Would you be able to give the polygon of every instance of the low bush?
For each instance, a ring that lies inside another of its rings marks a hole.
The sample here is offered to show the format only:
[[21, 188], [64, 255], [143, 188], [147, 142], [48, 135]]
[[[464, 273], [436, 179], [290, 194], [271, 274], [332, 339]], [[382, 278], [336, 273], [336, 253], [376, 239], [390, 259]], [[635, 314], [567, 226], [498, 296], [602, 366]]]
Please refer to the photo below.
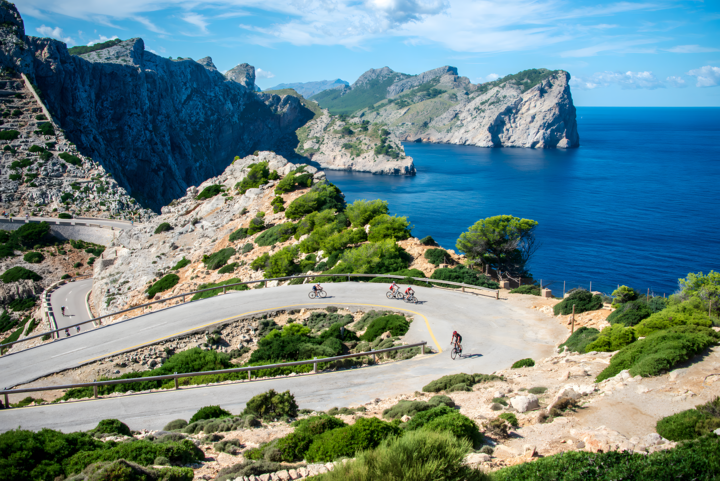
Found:
[[375, 218], [381, 215], [387, 214], [389, 210], [388, 206], [388, 202], [379, 199], [368, 201], [363, 199], [359, 199], [348, 205], [345, 212], [353, 227], [359, 228], [363, 227]]
[[116, 435], [131, 436], [131, 432], [128, 426], [120, 421], [116, 419], [106, 419], [99, 422], [97, 426], [90, 432], [94, 434], [97, 433], [107, 435]]
[[150, 287], [147, 291], [147, 295], [148, 299], [152, 299], [158, 293], [166, 291], [173, 288], [179, 281], [179, 276], [171, 273], [164, 276], [159, 280], [150, 286]]
[[[330, 327], [335, 324], [340, 324], [341, 326], [345, 326], [353, 322], [354, 318], [351, 314], [344, 315], [340, 315], [335, 312], [321, 312], [317, 311], [311, 313], [310, 317], [305, 320], [304, 325], [315, 331], [321, 331]], [[337, 308], [335, 308], [336, 312]]]
[[246, 228], [239, 228], [231, 233], [229, 237], [229, 241], [231, 242], [235, 242], [244, 238], [248, 237], [248, 229]]
[[78, 167], [82, 165], [82, 163], [81, 159], [76, 156], [70, 154], [66, 152], [63, 152], [58, 155], [61, 159], [70, 164]]
[[440, 268], [435, 270], [431, 276], [431, 279], [435, 279], [461, 283], [494, 289], [499, 289], [499, 284], [491, 280], [486, 276], [466, 267], [463, 265], [459, 265], [452, 268]]
[[171, 270], [179, 270], [185, 267], [190, 264], [192, 262], [184, 257], [174, 265]]
[[459, 439], [465, 439], [471, 442], [475, 446], [482, 444], [483, 436], [479, 431], [477, 425], [471, 420], [450, 407], [445, 405], [440, 405], [418, 413], [406, 424], [405, 429], [409, 431], [422, 429], [426, 431], [437, 432], [441, 432], [446, 431], [451, 433]]
[[516, 428], [519, 427], [519, 423], [517, 418], [515, 414], [513, 413], [504, 413], [499, 415], [499, 418], [504, 420], [511, 425], [511, 426]]
[[419, 241], [422, 245], [431, 246], [436, 246], [438, 245], [436, 241], [431, 237], [433, 236], [427, 236], [425, 237]]
[[447, 375], [431, 382], [422, 388], [423, 392], [433, 392], [448, 391], [451, 387], [463, 384], [472, 387], [476, 382], [474, 376], [462, 373], [459, 374]]
[[318, 481], [372, 481], [384, 479], [398, 481], [434, 480], [453, 481], [490, 481], [490, 475], [472, 469], [463, 463], [465, 457], [472, 449], [471, 442], [454, 437], [450, 433], [417, 431], [408, 433], [399, 438], [390, 438], [381, 443], [376, 449], [358, 453], [356, 459], [349, 462], [336, 465], [335, 469], [318, 477]]
[[661, 311], [653, 314], [636, 325], [634, 329], [638, 336], [647, 336], [653, 332], [678, 326], [695, 326], [712, 327], [712, 321], [708, 318], [705, 305], [702, 311], [697, 309], [698, 306], [691, 301], [686, 301], [679, 304], [669, 306]]
[[20, 266], [16, 266], [9, 269], [2, 274], [0, 278], [4, 283], [8, 283], [17, 282], [21, 280], [27, 280], [38, 281], [42, 280], [42, 276], [41, 276], [33, 271]]
[[715, 480], [720, 469], [720, 437], [709, 435], [696, 440], [685, 442], [672, 449], [648, 454], [632, 453], [628, 451], [611, 451], [604, 453], [596, 453], [581, 451], [571, 451], [542, 458], [535, 461], [501, 469], [493, 473], [493, 478], [497, 481], [533, 481], [537, 480], [574, 481], [589, 479], [602, 481], [619, 480], [697, 480], [710, 481]]
[[42, 253], [38, 252], [31, 251], [31, 252], [26, 253], [23, 258], [25, 262], [32, 263], [41, 263], [44, 259], [44, 257]]
[[253, 250], [254, 246], [253, 243], [247, 242], [243, 247], [241, 251], [241, 254], [245, 254]]
[[[301, 461], [305, 456], [307, 451], [317, 436], [329, 431], [347, 426], [343, 421], [329, 415], [320, 415], [306, 418], [292, 423], [295, 428], [293, 432], [279, 440], [273, 447], [279, 451], [282, 461], [291, 462]], [[264, 455], [264, 450], [260, 449], [258, 454]]]
[[223, 186], [224, 185], [218, 184], [212, 185], [206, 187], [196, 196], [196, 200], [203, 200], [211, 198], [217, 195], [222, 192]]
[[452, 259], [449, 253], [443, 249], [428, 249], [424, 254], [425, 259], [433, 265], [437, 266], [443, 263], [451, 263]]
[[527, 367], [531, 367], [535, 365], [535, 361], [530, 358], [526, 358], [515, 362], [511, 367], [512, 369]]
[[533, 387], [527, 390], [528, 393], [539, 395], [537, 394], [544, 394], [547, 390], [547, 388], [538, 386], [539, 387]]
[[647, 303], [644, 301], [629, 301], [618, 305], [616, 310], [611, 313], [607, 318], [607, 320], [611, 325], [620, 324], [629, 327], [633, 326], [653, 314]]
[[633, 329], [624, 327], [622, 324], [616, 324], [603, 329], [595, 340], [586, 346], [586, 352], [598, 351], [601, 352], [610, 352], [617, 351], [634, 342], [637, 337]]
[[219, 442], [214, 445], [215, 452], [222, 452], [232, 454], [239, 450], [243, 446], [238, 439], [233, 439], [231, 440], [224, 440]]
[[242, 415], [252, 415], [264, 420], [273, 421], [283, 418], [293, 418], [297, 417], [298, 411], [298, 407], [294, 397], [289, 391], [278, 393], [272, 389], [264, 393], [255, 396], [248, 401]]
[[263, 270], [267, 268], [269, 264], [270, 256], [268, 253], [263, 253], [262, 255], [253, 260], [250, 265], [251, 269], [256, 270]]
[[24, 246], [29, 247], [46, 244], [47, 242], [57, 240], [50, 235], [49, 236], [50, 226], [47, 222], [42, 222], [38, 223], [32, 223], [24, 224], [18, 229], [11, 234], [11, 243], [18, 243]]
[[4, 131], [0, 131], [0, 140], [6, 141], [10, 141], [15, 140], [20, 137], [20, 132], [16, 130], [2, 130]]
[[498, 417], [489, 421], [484, 424], [485, 433], [490, 435], [497, 439], [505, 439], [509, 437], [509, 431], [511, 426], [509, 422], [503, 418]]
[[[192, 468], [174, 467], [157, 469], [140, 465], [123, 459], [120, 459], [115, 461], [94, 463], [86, 468], [78, 477], [74, 476], [70, 478], [74, 481], [88, 480], [89, 481], [121, 480], [126, 481], [192, 481], [194, 474]], [[163, 456], [158, 456], [154, 462], [149, 464], [160, 465], [170, 465], [170, 460]]]
[[696, 326], [680, 326], [669, 329], [655, 332], [649, 335], [645, 339], [639, 340], [627, 346], [611, 358], [610, 365], [597, 376], [596, 383], [619, 374], [622, 370], [629, 369], [631, 376], [654, 376], [671, 369], [677, 364], [685, 361], [702, 352], [710, 346], [717, 344], [720, 339], [720, 334], [708, 328]]
[[170, 431], [179, 430], [185, 428], [188, 424], [188, 422], [182, 419], [178, 419], [170, 422], [164, 426], [163, 430], [166, 431]]
[[575, 331], [565, 342], [559, 345], [559, 347], [566, 347], [569, 351], [581, 353], [590, 352], [585, 348], [599, 337], [600, 333], [597, 329], [584, 326], [582, 326]]
[[392, 336], [401, 336], [407, 333], [410, 324], [404, 316], [393, 314], [390, 315], [379, 317], [373, 320], [369, 325], [365, 333], [361, 337], [362, 340], [368, 341], [372, 341], [382, 334], [388, 331], [390, 332]]
[[[214, 290], [197, 293], [192, 298], [193, 301], [213, 297], [223, 292], [223, 287], [227, 285], [243, 282], [241, 278], [233, 278], [216, 283], [205, 283], [198, 286], [198, 290], [218, 288]], [[225, 287], [225, 290], [229, 291], [233, 290], [238, 291], [242, 291], [249, 290], [249, 287], [245, 284], [241, 284], [236, 286]]]
[[173, 230], [173, 228], [169, 223], [165, 222], [159, 224], [155, 230], [153, 234], [157, 234], [168, 231]]
[[238, 261], [233, 263], [224, 266], [218, 270], [219, 275], [220, 274], [224, 274], [231, 273], [235, 271], [239, 265]]
[[253, 235], [264, 230], [266, 226], [265, 225], [263, 217], [257, 216], [251, 220], [247, 229], [247, 235]]
[[541, 296], [541, 290], [540, 286], [536, 285], [523, 285], [518, 287], [511, 290], [510, 293], [525, 294], [530, 295]]
[[285, 242], [293, 236], [295, 232], [295, 227], [293, 223], [284, 223], [268, 229], [256, 238], [255, 243], [259, 246], [270, 246], [280, 242]]
[[616, 307], [622, 304], [636, 300], [640, 297], [640, 293], [634, 289], [624, 285], [620, 286], [611, 294], [614, 299], [613, 302], [613, 306]]
[[233, 481], [239, 477], [242, 478], [258, 477], [264, 474], [277, 472], [288, 468], [288, 466], [281, 464], [264, 460], [257, 461], [246, 461], [242, 463], [235, 464], [222, 468], [218, 473], [214, 481]]
[[276, 213], [281, 212], [285, 210], [283, 197], [279, 196], [276, 196], [271, 202], [272, 207], [273, 205], [273, 212]]
[[293, 200], [287, 208], [285, 212], [286, 217], [293, 220], [298, 219], [313, 212], [319, 212], [325, 210], [343, 210], [345, 203], [343, 194], [336, 186], [326, 181], [313, 185], [310, 191]]
[[599, 309], [603, 307], [603, 298], [599, 295], [594, 295], [588, 291], [581, 289], [571, 292], [570, 295], [554, 306], [553, 310], [555, 315], [565, 315], [573, 313], [573, 306], [575, 306], [575, 312], [576, 314]]
[[672, 441], [680, 441], [694, 439], [709, 434], [720, 427], [720, 397], [715, 397], [714, 399], [702, 405], [698, 405], [695, 409], [686, 410], [676, 414], [662, 418], [657, 422], [656, 429], [661, 436]]
[[223, 409], [216, 405], [201, 407], [189, 420], [189, 424], [191, 424], [198, 421], [212, 419], [219, 419], [223, 418], [232, 417], [232, 414], [228, 411]]
[[208, 270], [216, 270], [225, 265], [230, 258], [236, 253], [235, 249], [231, 247], [227, 247], [210, 255], [204, 255], [202, 260]]
[[[237, 189], [239, 194], [244, 194], [249, 188], [257, 188], [264, 184], [268, 183], [271, 174], [268, 168], [268, 161], [254, 163], [249, 165], [247, 175], [239, 182], [235, 186]], [[276, 175], [272, 177], [277, 178], [277, 171], [272, 172]]]
[[399, 434], [400, 430], [396, 425], [382, 421], [374, 417], [364, 418], [358, 419], [353, 425], [331, 430], [317, 436], [306, 452], [305, 459], [310, 462], [329, 462], [342, 457], [353, 457], [357, 451], [375, 448], [385, 439]]
[[277, 195], [291, 192], [297, 189], [302, 188], [311, 187], [313, 180], [313, 176], [309, 173], [304, 173], [304, 167], [299, 167], [285, 176], [277, 185], [275, 189], [275, 194]]

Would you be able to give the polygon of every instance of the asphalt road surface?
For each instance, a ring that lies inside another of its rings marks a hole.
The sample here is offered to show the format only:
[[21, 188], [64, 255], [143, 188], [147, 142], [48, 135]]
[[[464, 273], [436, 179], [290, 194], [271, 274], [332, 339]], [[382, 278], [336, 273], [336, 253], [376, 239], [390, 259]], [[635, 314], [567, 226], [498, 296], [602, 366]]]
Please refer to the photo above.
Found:
[[[495, 299], [439, 289], [416, 288], [419, 305], [385, 298], [386, 285], [382, 284], [336, 283], [325, 285], [330, 296], [321, 300], [308, 300], [308, 286], [301, 285], [243, 291], [185, 304], [141, 316], [0, 358], [0, 386], [13, 386], [112, 354], [129, 350], [183, 333], [240, 316], [270, 310], [334, 305], [339, 306], [356, 306], [364, 310], [389, 308], [404, 311], [415, 318], [404, 340], [410, 343], [424, 340], [442, 353], [360, 369], [206, 387], [190, 388], [160, 393], [143, 394], [0, 411], [0, 432], [19, 426], [34, 430], [45, 427], [67, 431], [90, 429], [100, 420], [110, 417], [121, 419], [133, 429], [150, 428], [161, 429], [170, 419], [188, 418], [203, 405], [217, 404], [237, 414], [252, 396], [270, 389], [292, 391], [301, 407], [324, 410], [421, 389], [430, 380], [452, 373], [488, 373], [508, 367], [516, 360], [527, 357], [538, 358], [549, 355], [560, 333], [560, 325], [545, 321], [536, 313]], [[455, 329], [463, 336], [464, 358], [452, 361], [449, 352], [451, 334]]]
[[[57, 322], [58, 328], [62, 328], [88, 320], [93, 318], [87, 310], [86, 297], [92, 288], [93, 282], [93, 278], [68, 283], [59, 287], [58, 289], [51, 293], [51, 304]], [[94, 328], [92, 322], [78, 327], [70, 329], [70, 335], [76, 335], [80, 332], [84, 332]], [[62, 313], [62, 306], [65, 306], [65, 314]], [[64, 332], [59, 336], [66, 337]]]

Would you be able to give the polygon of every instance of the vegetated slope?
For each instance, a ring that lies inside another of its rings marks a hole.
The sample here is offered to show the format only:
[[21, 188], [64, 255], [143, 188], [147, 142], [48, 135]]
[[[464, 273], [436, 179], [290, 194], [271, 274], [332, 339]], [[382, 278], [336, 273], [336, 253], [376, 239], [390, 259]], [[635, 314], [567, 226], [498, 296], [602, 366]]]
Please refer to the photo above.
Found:
[[57, 125], [42, 112], [41, 107], [20, 77], [6, 72], [0, 75], [0, 81], [5, 91], [13, 95], [0, 97], [0, 111], [2, 115], [0, 135], [17, 132], [16, 139], [3, 141], [0, 163], [0, 209], [11, 215], [25, 215], [57, 217], [58, 213], [106, 218], [134, 218], [138, 221], [156, 216], [153, 212], [140, 206], [101, 166], [79, 152], [74, 144], [68, 141]]
[[396, 73], [389, 69], [371, 70], [363, 75], [369, 80], [348, 89], [324, 92], [313, 97], [323, 107], [329, 109], [331, 113], [352, 115], [363, 120], [384, 125], [401, 140], [434, 142], [493, 147], [567, 148], [579, 146], [576, 116], [569, 85], [570, 75], [563, 70], [530, 69], [484, 84], [473, 84], [465, 77], [460, 77], [454, 67], [442, 67], [414, 76]]
[[334, 80], [329, 80], [309, 82], [283, 83], [264, 90], [265, 92], [277, 90], [289, 89], [293, 89], [306, 98], [308, 98], [323, 91], [331, 89], [340, 88], [350, 85], [349, 82], [339, 79]]
[[269, 95], [255, 92], [253, 68], [241, 65], [240, 72], [230, 78], [225, 77], [207, 61], [202, 64], [189, 59], [171, 60], [146, 51], [142, 39], [132, 39], [81, 56], [71, 55], [64, 43], [51, 39], [25, 36], [23, 22], [13, 5], [4, 1], [0, 6], [0, 15], [4, 20], [1, 29], [0, 67], [24, 73], [39, 87], [43, 99], [57, 123], [84, 154], [101, 163], [142, 205], [157, 209], [172, 199], [182, 196], [187, 188], [222, 172], [237, 154], [244, 155], [260, 149], [282, 149], [285, 144], [291, 153], [293, 132], [314, 115], [294, 97]]
[[122, 42], [122, 40], [116, 38], [104, 42], [96, 43], [90, 46], [78, 46], [69, 48], [68, 52], [73, 55], [80, 55], [108, 48], [118, 44]]

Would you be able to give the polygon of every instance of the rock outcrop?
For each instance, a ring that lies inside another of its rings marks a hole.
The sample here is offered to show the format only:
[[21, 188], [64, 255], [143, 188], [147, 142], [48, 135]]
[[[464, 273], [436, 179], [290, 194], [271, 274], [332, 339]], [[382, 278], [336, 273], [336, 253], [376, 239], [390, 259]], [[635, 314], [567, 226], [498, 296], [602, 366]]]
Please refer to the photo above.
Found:
[[387, 93], [388, 97], [394, 97], [404, 92], [433, 80], [444, 75], [449, 74], [453, 76], [458, 76], [457, 68], [448, 66], [444, 66], [420, 74], [395, 83], [389, 87], [388, 86]]
[[146, 51], [142, 39], [131, 39], [108, 48], [77, 56], [69, 53], [65, 44], [56, 40], [26, 36], [22, 21], [13, 4], [3, 0], [0, 4], [0, 14], [6, 21], [0, 28], [0, 67], [25, 74], [40, 88], [42, 98], [58, 124], [82, 153], [104, 166], [124, 188], [142, 204], [157, 210], [171, 200], [183, 195], [186, 189], [222, 172], [236, 156], [243, 156], [256, 150], [277, 150], [288, 142], [285, 138], [314, 116], [295, 98], [255, 93], [254, 68], [244, 63], [229, 72], [230, 81], [207, 62], [199, 63], [189, 59], [167, 59]]
[[353, 122], [346, 122], [330, 115], [325, 109], [322, 116], [311, 121], [298, 131], [299, 144], [296, 152], [304, 156], [320, 168], [334, 170], [347, 170], [377, 174], [406, 175], [415, 175], [416, 171], [412, 158], [406, 155], [403, 147], [398, 138], [378, 124], [370, 125], [361, 121]]
[[283, 83], [264, 90], [267, 91], [273, 91], [287, 89], [293, 89], [305, 98], [308, 98], [323, 91], [338, 88], [344, 88], [350, 85], [348, 82], [340, 79], [330, 80], [310, 82]]

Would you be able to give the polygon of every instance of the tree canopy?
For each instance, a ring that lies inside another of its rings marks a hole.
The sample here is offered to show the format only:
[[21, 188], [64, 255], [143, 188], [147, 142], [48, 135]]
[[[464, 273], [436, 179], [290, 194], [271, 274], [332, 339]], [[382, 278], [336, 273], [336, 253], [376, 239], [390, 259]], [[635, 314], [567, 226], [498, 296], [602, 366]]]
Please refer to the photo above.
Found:
[[470, 261], [483, 267], [487, 274], [491, 268], [497, 271], [499, 276], [520, 277], [527, 275], [527, 265], [537, 248], [534, 233], [538, 222], [528, 219], [523, 219], [508, 215], [501, 215], [479, 220], [458, 238], [456, 247], [465, 254]]

